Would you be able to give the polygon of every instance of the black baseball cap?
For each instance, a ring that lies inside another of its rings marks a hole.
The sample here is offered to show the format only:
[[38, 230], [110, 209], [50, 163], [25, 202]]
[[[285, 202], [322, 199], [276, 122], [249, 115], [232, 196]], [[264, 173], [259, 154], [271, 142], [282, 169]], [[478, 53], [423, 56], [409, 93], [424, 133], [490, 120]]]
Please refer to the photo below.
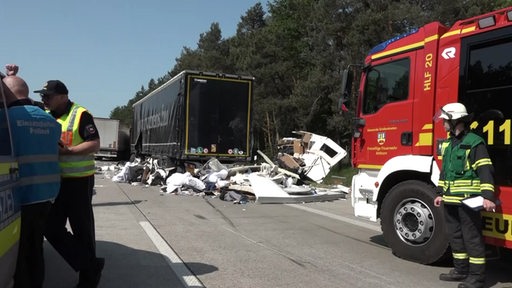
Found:
[[58, 94], [68, 94], [68, 90], [64, 83], [59, 80], [50, 80], [45, 83], [45, 84], [41, 90], [32, 91], [35, 93], [45, 94], [49, 95]]

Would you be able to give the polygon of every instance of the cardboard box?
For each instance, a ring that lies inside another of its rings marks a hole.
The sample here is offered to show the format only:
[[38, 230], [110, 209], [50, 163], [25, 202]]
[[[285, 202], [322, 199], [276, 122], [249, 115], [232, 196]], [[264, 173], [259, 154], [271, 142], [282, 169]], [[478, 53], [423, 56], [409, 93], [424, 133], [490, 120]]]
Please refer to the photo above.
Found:
[[286, 154], [282, 154], [279, 159], [283, 166], [285, 166], [282, 168], [293, 170], [297, 170], [301, 167], [299, 165], [294, 159], [291, 155]]
[[302, 141], [303, 140], [297, 139], [293, 141], [293, 148], [294, 154], [303, 154], [304, 152], [304, 147]]

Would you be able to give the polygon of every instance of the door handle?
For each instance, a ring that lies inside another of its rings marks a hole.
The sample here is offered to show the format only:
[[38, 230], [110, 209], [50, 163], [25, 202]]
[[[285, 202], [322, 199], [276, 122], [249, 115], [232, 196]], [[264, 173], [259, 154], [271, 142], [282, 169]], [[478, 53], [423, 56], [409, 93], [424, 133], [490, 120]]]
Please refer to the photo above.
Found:
[[404, 146], [412, 146], [412, 132], [410, 131], [406, 131], [408, 132], [403, 132], [401, 135], [401, 144]]

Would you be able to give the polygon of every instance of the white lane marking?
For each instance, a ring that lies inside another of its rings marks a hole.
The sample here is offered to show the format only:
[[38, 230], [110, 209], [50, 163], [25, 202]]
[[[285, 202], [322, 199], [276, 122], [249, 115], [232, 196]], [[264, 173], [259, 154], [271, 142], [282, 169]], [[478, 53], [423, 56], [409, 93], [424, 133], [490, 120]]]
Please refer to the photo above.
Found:
[[344, 222], [361, 227], [369, 229], [374, 231], [381, 232], [382, 232], [380, 227], [371, 224], [341, 216], [308, 207], [299, 205], [300, 204], [285, 204], [285, 205], [299, 209], [300, 209], [313, 213], [333, 219]]
[[175, 273], [185, 287], [205, 287], [194, 274], [190, 271], [179, 257], [165, 241], [150, 223], [146, 221], [141, 221], [139, 223], [145, 231], [152, 241], [157, 248], [164, 257], [168, 263], [171, 268]]

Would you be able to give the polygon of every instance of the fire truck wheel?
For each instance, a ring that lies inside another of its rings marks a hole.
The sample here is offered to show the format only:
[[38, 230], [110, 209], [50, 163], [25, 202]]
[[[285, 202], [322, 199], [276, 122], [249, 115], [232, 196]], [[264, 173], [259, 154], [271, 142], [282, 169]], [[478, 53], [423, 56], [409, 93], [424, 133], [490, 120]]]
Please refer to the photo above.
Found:
[[448, 244], [448, 240], [445, 233], [444, 221], [442, 209], [433, 205], [435, 194], [434, 187], [424, 182], [413, 180], [402, 182], [393, 187], [385, 197], [381, 207], [381, 226], [385, 240], [395, 255], [401, 258], [423, 264], [431, 264], [442, 260], [447, 254]]

